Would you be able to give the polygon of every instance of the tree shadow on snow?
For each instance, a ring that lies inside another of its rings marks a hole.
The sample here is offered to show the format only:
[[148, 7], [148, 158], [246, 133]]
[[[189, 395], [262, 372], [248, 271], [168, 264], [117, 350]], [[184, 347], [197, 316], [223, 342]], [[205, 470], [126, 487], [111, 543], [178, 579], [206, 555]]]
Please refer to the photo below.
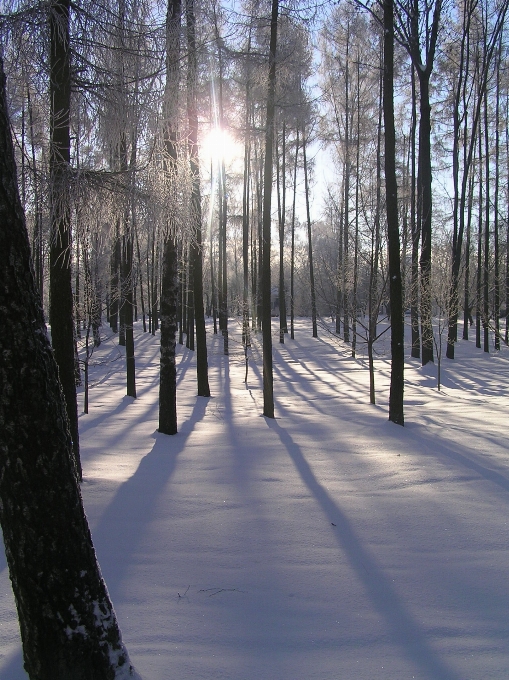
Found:
[[135, 473], [119, 488], [111, 502], [106, 509], [93, 532], [93, 541], [98, 555], [100, 566], [113, 601], [121, 586], [123, 578], [137, 551], [156, 512], [157, 500], [175, 471], [178, 457], [186, 445], [187, 440], [198, 422], [202, 420], [210, 400], [197, 396], [194, 408], [190, 416], [182, 425], [178, 434], [170, 436], [155, 431], [153, 448], [142, 459]]
[[385, 622], [394, 642], [400, 645], [406, 657], [430, 677], [442, 680], [460, 680], [460, 676], [439, 657], [427, 641], [424, 634], [407, 610], [382, 569], [363, 546], [349, 519], [317, 479], [299, 447], [293, 440], [289, 433], [275, 420], [267, 420], [267, 424], [277, 435], [289, 454], [302, 480], [314, 497], [331, 524], [335, 525], [335, 534], [339, 545], [351, 564], [374, 606]]

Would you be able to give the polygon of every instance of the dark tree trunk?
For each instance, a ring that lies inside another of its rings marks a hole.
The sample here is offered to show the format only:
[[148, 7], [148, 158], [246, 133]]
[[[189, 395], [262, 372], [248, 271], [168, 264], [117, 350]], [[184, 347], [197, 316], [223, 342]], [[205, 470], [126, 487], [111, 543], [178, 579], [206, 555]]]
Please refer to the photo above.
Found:
[[274, 418], [273, 377], [272, 341], [271, 330], [271, 208], [273, 165], [273, 149], [276, 75], [276, 57], [278, 10], [278, 0], [272, 0], [271, 25], [269, 56], [269, 72], [266, 119], [264, 177], [263, 187], [262, 264], [262, 322], [263, 344], [263, 385], [264, 407], [263, 413], [266, 417]]
[[490, 240], [490, 160], [489, 156], [490, 152], [489, 124], [488, 113], [488, 93], [485, 93], [484, 104], [484, 121], [485, 155], [485, 215], [484, 238], [483, 284], [482, 286], [483, 294], [483, 346], [484, 352], [489, 353], [489, 262]]
[[500, 39], [497, 55], [496, 78], [496, 99], [495, 122], [495, 178], [494, 201], [494, 223], [493, 227], [494, 235], [494, 316], [495, 333], [494, 344], [496, 352], [500, 350], [500, 281], [499, 258], [499, 212], [500, 158], [500, 97], [501, 93], [500, 72], [501, 50], [502, 47]]
[[468, 329], [472, 322], [471, 310], [472, 304], [470, 298], [470, 281], [471, 259], [471, 230], [474, 187], [474, 182], [475, 178], [474, 173], [471, 173], [469, 184], [466, 231], [465, 256], [464, 291], [464, 301], [463, 305], [464, 309], [463, 313], [464, 323], [462, 339], [467, 340], [469, 339]]
[[297, 175], [299, 144], [299, 129], [297, 128], [296, 138], [294, 167], [293, 180], [293, 193], [292, 214], [291, 237], [291, 247], [290, 292], [290, 329], [291, 339], [294, 339], [294, 321], [295, 313], [294, 290], [295, 268], [295, 227], [296, 205]]
[[134, 331], [133, 324], [133, 245], [130, 228], [128, 234], [123, 237], [123, 256], [122, 258], [124, 266], [123, 278], [124, 294], [124, 311], [126, 350], [126, 395], [131, 397], [136, 398], [135, 361]]
[[113, 240], [110, 267], [111, 271], [110, 288], [110, 301], [111, 299], [109, 318], [110, 327], [114, 333], [118, 333], [119, 327], [119, 307], [120, 293], [119, 288], [120, 276], [119, 272], [120, 268], [121, 250], [119, 230], [118, 222], [116, 222]]
[[412, 243], [411, 254], [411, 281], [410, 296], [411, 318], [411, 357], [420, 359], [421, 353], [420, 345], [421, 341], [419, 326], [419, 256], [420, 226], [419, 222], [416, 218], [416, 131], [417, 121], [416, 98], [415, 67], [412, 65], [412, 117], [410, 138], [411, 168], [411, 175], [410, 180], [411, 184], [410, 197], [410, 216]]
[[210, 391], [208, 377], [207, 349], [203, 295], [203, 281], [202, 223], [198, 145], [198, 122], [196, 94], [197, 81], [197, 69], [194, 0], [187, 0], [186, 8], [188, 55], [187, 105], [188, 109], [189, 133], [188, 139], [192, 182], [191, 209], [191, 217], [193, 221], [193, 232], [194, 236], [190, 248], [191, 252], [193, 293], [194, 301], [194, 313], [196, 330], [197, 368], [197, 380], [198, 396], [210, 397]]
[[281, 173], [279, 173], [279, 161], [277, 165], [278, 169], [278, 206], [279, 228], [279, 307], [280, 329], [279, 339], [280, 343], [284, 344], [284, 336], [288, 331], [287, 326], [286, 303], [286, 298], [284, 268], [284, 245], [285, 231], [286, 209], [286, 122], [283, 122], [282, 135], [282, 162]]
[[394, 13], [393, 0], [384, 0], [384, 68], [383, 85], [384, 99], [385, 157], [386, 201], [388, 232], [388, 243], [391, 319], [391, 378], [389, 404], [389, 420], [400, 425], [404, 425], [403, 395], [404, 391], [404, 332], [402, 286], [400, 260], [400, 245], [398, 221], [398, 210], [396, 164], [396, 146], [394, 116], [394, 90], [393, 85], [394, 61]]
[[176, 404], [177, 382], [176, 357], [177, 310], [178, 298], [178, 267], [177, 248], [172, 236], [168, 236], [165, 242], [163, 257], [162, 290], [160, 307], [161, 311], [161, 339], [159, 403], [159, 431], [165, 434], [172, 435], [177, 433], [177, 409]]
[[70, 99], [71, 95], [70, 76], [69, 21], [69, 0], [58, 0], [50, 6], [50, 144], [51, 219], [50, 270], [50, 317], [52, 344], [59, 371], [59, 376], [64, 395], [78, 473], [81, 479], [81, 473], [75, 377], [75, 348], [73, 318], [73, 296], [71, 282], [71, 245], [69, 184], [70, 180]]
[[16, 172], [6, 104], [3, 65], [0, 61], [0, 302], [3, 330], [0, 336], [0, 352], [3, 357], [0, 372], [0, 518], [10, 575], [19, 618], [25, 668], [30, 678], [41, 680], [89, 680], [137, 677], [131, 666], [97, 562], [80, 494], [77, 469], [64, 399], [58, 379], [58, 371], [47, 336], [40, 300], [30, 266], [29, 242], [16, 183]]
[[312, 338], [318, 338], [317, 323], [317, 318], [316, 297], [314, 271], [311, 225], [309, 195], [308, 171], [306, 149], [306, 140], [305, 131], [303, 131], [303, 138], [302, 143], [304, 170], [305, 188], [306, 213], [307, 223], [308, 249], [311, 302], [312, 326]]
[[181, 0], [169, 0], [166, 19], [166, 78], [163, 111], [165, 162], [168, 202], [168, 227], [163, 248], [161, 296], [160, 303], [161, 322], [160, 357], [159, 414], [159, 431], [165, 434], [172, 435], [177, 433], [177, 414], [176, 399], [177, 393], [176, 336], [178, 321], [179, 288], [178, 281], [178, 249], [176, 241], [176, 229], [175, 214], [177, 207], [177, 163], [178, 157], [177, 140], [178, 94], [180, 67], [179, 63], [181, 43]]
[[421, 244], [420, 264], [421, 282], [421, 314], [422, 366], [434, 361], [433, 342], [432, 313], [431, 278], [431, 255], [432, 245], [431, 241], [432, 227], [432, 195], [431, 188], [432, 180], [431, 157], [431, 107], [429, 93], [429, 73], [419, 71], [420, 95], [419, 153], [418, 158], [418, 218], [420, 222]]
[[[250, 222], [250, 206], [251, 198], [250, 194], [251, 176], [250, 170], [251, 164], [251, 140], [250, 119], [251, 97], [251, 75], [249, 70], [246, 79], [245, 104], [245, 137], [244, 158], [243, 181], [242, 226], [242, 249], [243, 271], [243, 301], [242, 308], [243, 312], [242, 333], [242, 339], [246, 360], [246, 372], [247, 370], [247, 350], [250, 345], [249, 312], [249, 244]], [[251, 31], [250, 29], [248, 44], [248, 55], [251, 49]]]
[[477, 261], [476, 284], [476, 348], [481, 348], [481, 304], [482, 282], [482, 249], [483, 227], [483, 174], [483, 160], [481, 127], [479, 127], [478, 141], [479, 159], [478, 205], [478, 225], [477, 248]]

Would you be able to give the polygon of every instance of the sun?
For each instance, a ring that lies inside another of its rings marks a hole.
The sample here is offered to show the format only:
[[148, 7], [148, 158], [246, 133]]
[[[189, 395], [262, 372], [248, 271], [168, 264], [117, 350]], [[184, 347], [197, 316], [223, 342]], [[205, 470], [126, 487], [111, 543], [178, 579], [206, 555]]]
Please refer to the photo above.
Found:
[[236, 161], [242, 158], [242, 146], [232, 136], [228, 131], [219, 127], [212, 127], [204, 136], [201, 142], [201, 154], [202, 158], [205, 163], [215, 165], [224, 160], [226, 166], [230, 166]]

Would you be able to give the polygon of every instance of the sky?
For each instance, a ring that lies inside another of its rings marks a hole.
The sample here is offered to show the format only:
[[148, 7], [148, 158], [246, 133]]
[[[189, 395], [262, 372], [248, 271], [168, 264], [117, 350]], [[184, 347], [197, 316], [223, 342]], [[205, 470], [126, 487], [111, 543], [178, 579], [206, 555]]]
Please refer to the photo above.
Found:
[[[279, 345], [274, 321], [275, 420], [262, 417], [261, 337], [254, 338], [246, 385], [239, 324], [230, 321], [230, 358], [222, 356], [220, 339], [209, 334], [210, 399], [196, 397], [195, 354], [179, 347], [178, 434], [172, 437], [157, 433], [159, 339], [136, 329], [137, 400], [125, 397], [124, 357], [104, 327], [102, 344], [93, 357], [89, 415], [79, 415], [84, 476], [82, 494], [97, 553], [132, 662], [144, 680], [379, 680], [500, 680], [509, 676], [509, 588], [509, 467], [508, 454], [509, 349], [485, 354], [470, 341], [458, 341], [455, 362], [443, 359], [441, 392], [437, 390], [435, 366], [421, 368], [417, 360], [407, 358], [405, 370], [405, 428], [387, 422], [390, 338], [385, 333], [377, 348], [376, 370], [377, 406], [369, 405], [367, 361], [361, 344], [356, 360], [323, 322], [317, 339], [312, 339], [310, 319], [298, 319], [295, 338]], [[16, 614], [3, 551], [0, 555], [0, 680], [25, 680]]]

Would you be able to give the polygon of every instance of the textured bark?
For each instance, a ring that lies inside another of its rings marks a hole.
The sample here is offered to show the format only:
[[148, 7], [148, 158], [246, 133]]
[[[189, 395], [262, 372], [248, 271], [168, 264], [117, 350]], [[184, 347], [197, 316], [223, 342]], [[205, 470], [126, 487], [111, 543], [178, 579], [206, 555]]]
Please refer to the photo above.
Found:
[[6, 104], [3, 65], [0, 61], [0, 311], [3, 325], [0, 342], [0, 518], [10, 575], [19, 618], [25, 666], [31, 680], [89, 680], [137, 677], [131, 666], [97, 562], [79, 490], [78, 475], [63, 395], [58, 378], [58, 370], [47, 335], [40, 300], [31, 269], [28, 237], [16, 183], [16, 172]]
[[161, 319], [161, 342], [159, 406], [159, 431], [168, 435], [177, 434], [177, 412], [176, 401], [177, 385], [176, 352], [177, 313], [178, 295], [177, 247], [172, 237], [168, 237], [164, 245], [161, 301], [160, 305]]

